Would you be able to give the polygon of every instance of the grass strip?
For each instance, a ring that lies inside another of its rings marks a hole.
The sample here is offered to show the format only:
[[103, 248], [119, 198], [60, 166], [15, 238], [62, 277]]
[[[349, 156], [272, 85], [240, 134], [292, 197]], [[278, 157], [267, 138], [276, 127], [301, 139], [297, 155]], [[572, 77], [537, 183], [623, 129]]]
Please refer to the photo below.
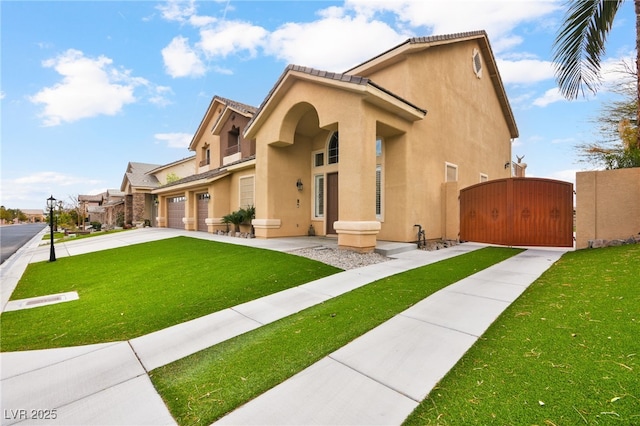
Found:
[[612, 424], [636, 425], [640, 424], [640, 297], [640, 245], [568, 252], [508, 308], [429, 395], [406, 421], [405, 425], [549, 425]]
[[78, 291], [80, 300], [35, 308], [1, 313], [0, 319], [2, 328], [1, 351], [32, 350], [126, 340], [152, 332], [339, 272], [340, 269], [302, 257], [274, 251], [184, 237], [168, 239], [59, 259], [55, 262], [42, 262], [30, 264], [12, 295], [13, 300], [72, 291]]
[[288, 378], [440, 289], [463, 278], [519, 253], [516, 249], [489, 247], [409, 271], [377, 281], [283, 319], [237, 337], [155, 370], [151, 373], [151, 379], [179, 424], [208, 424]]

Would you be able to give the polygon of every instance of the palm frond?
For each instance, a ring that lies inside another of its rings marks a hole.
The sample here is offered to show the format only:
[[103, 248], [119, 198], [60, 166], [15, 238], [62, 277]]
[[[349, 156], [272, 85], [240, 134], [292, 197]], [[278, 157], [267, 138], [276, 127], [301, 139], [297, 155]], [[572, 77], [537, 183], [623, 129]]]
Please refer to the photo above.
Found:
[[624, 0], [569, 0], [565, 20], [556, 37], [553, 48], [553, 56], [556, 78], [561, 94], [569, 99], [576, 99], [580, 93], [584, 95], [584, 87], [596, 94], [600, 79], [600, 63], [605, 50], [605, 42], [618, 9]]

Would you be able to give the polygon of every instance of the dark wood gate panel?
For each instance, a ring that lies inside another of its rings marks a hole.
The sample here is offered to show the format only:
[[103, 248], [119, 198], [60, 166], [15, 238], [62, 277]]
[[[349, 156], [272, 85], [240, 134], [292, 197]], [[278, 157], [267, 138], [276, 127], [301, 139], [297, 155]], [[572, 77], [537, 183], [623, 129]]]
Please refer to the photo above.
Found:
[[571, 183], [548, 179], [530, 178], [509, 178], [485, 182], [460, 190], [460, 240], [512, 246], [540, 246], [573, 247], [573, 187]]

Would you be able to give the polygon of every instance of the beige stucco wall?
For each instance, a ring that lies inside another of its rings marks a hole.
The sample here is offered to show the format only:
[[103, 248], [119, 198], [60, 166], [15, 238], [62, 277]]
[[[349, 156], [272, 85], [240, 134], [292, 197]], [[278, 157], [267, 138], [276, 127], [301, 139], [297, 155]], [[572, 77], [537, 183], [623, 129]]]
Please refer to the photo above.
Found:
[[[363, 100], [363, 97], [350, 91], [309, 81], [296, 81], [275, 105], [269, 115], [269, 119], [256, 133], [257, 180], [256, 185], [256, 235], [262, 237], [306, 235], [312, 220], [318, 236], [325, 233], [325, 222], [316, 220], [313, 216], [313, 181], [315, 173], [339, 172], [339, 217], [336, 225], [341, 245], [352, 247], [366, 245], [375, 246], [375, 237], [380, 226], [375, 215], [375, 179], [376, 157], [375, 142], [378, 131], [394, 134], [405, 132], [410, 129], [411, 123], [398, 118]], [[340, 133], [340, 162], [336, 165], [327, 165], [320, 169], [312, 167], [312, 151], [323, 150], [327, 160], [326, 147], [333, 130]], [[298, 178], [305, 184], [303, 191], [298, 191], [295, 185]], [[405, 126], [402, 130], [393, 126]]]
[[587, 248], [589, 240], [600, 239], [608, 240], [619, 239], [625, 239], [640, 232], [640, 168], [600, 171], [580, 172], [576, 173], [576, 249]]
[[193, 175], [195, 171], [195, 159], [196, 158], [192, 157], [186, 161], [182, 161], [175, 163], [177, 164], [170, 165], [154, 173], [154, 176], [157, 178], [161, 185], [167, 184], [167, 175], [173, 174], [180, 178], [184, 178]]
[[[453, 234], [444, 224], [452, 225], [457, 218], [442, 218], [444, 201], [441, 186], [445, 181], [446, 162], [458, 166], [458, 189], [479, 183], [481, 172], [491, 179], [511, 177], [511, 136], [498, 100], [495, 89], [486, 69], [487, 58], [483, 58], [484, 72], [482, 78], [477, 78], [472, 66], [473, 49], [479, 47], [478, 41], [472, 40], [425, 50], [411, 55], [405, 60], [389, 68], [364, 75], [377, 83], [417, 105], [428, 109], [426, 119], [414, 123], [413, 128], [407, 135], [407, 145], [387, 144], [387, 154], [386, 177], [392, 180], [385, 189], [387, 193], [405, 185], [408, 190], [405, 199], [398, 202], [385, 203], [386, 218], [399, 220], [387, 220], [383, 223], [379, 238], [407, 240], [416, 239], [412, 224], [420, 223], [425, 229], [427, 238], [450, 238]], [[399, 170], [388, 163], [397, 161], [399, 168], [404, 160], [406, 166]], [[411, 73], [411, 69], [424, 71]]]

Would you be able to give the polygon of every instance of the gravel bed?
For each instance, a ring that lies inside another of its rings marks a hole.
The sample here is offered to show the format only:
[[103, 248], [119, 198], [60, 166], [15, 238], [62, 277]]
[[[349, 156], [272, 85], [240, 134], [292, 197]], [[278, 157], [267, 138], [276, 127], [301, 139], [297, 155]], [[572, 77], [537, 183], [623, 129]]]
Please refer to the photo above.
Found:
[[292, 251], [289, 253], [313, 259], [345, 270], [358, 268], [369, 265], [384, 262], [391, 259], [377, 253], [358, 253], [351, 250], [322, 247], [309, 248]]

